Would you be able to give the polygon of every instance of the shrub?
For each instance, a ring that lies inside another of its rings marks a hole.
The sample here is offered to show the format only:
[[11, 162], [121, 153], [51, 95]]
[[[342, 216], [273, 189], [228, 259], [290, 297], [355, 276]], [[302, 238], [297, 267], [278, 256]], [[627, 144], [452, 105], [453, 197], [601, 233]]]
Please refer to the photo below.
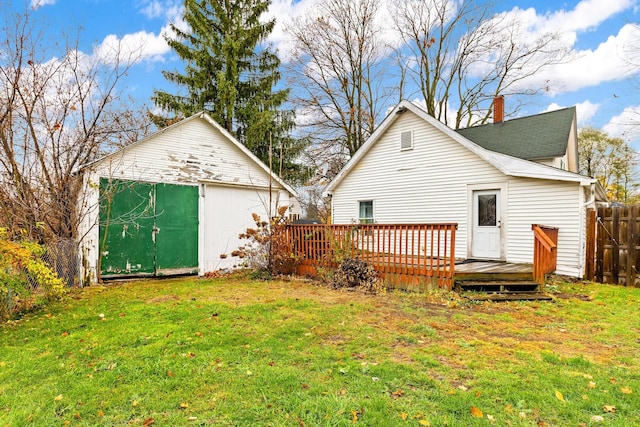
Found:
[[285, 215], [288, 206], [278, 208], [277, 216], [269, 222], [263, 220], [257, 213], [252, 214], [256, 228], [248, 228], [239, 237], [248, 241], [230, 255], [242, 259], [245, 266], [254, 269], [259, 277], [269, 278], [273, 275], [286, 274], [291, 272], [296, 262], [296, 258], [290, 249], [287, 236], [284, 232], [287, 222]]
[[6, 320], [17, 312], [39, 305], [52, 299], [58, 298], [64, 294], [65, 290], [63, 281], [46, 264], [41, 258], [44, 252], [44, 248], [35, 242], [9, 240], [5, 229], [0, 227], [0, 320]]
[[341, 264], [333, 276], [333, 286], [336, 288], [361, 288], [370, 293], [375, 294], [380, 293], [383, 289], [382, 283], [379, 279], [376, 271], [371, 265], [363, 261], [351, 258], [346, 258]]

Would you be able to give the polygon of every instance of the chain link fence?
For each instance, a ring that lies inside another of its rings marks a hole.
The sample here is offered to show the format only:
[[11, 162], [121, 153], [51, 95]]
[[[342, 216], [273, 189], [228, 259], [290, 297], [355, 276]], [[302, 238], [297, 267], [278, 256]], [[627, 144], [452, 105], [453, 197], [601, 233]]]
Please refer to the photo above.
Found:
[[53, 271], [57, 273], [58, 277], [64, 281], [67, 287], [81, 287], [82, 283], [80, 277], [80, 269], [78, 253], [78, 244], [72, 239], [65, 239], [49, 243], [45, 245], [45, 252], [41, 258]]

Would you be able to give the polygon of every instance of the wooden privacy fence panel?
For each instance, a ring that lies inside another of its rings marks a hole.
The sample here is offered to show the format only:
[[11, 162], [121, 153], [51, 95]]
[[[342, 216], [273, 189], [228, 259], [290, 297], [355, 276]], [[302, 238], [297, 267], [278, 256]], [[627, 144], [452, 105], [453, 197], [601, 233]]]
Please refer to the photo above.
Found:
[[331, 224], [327, 225], [311, 224], [289, 224], [285, 229], [290, 251], [297, 260], [296, 273], [300, 275], [316, 275], [318, 268], [337, 268], [344, 259], [355, 258], [371, 264], [381, 277], [392, 285], [405, 288], [421, 284], [425, 279], [449, 290], [453, 285], [455, 258], [455, 233], [458, 225], [454, 223], [439, 224]]
[[640, 287], [640, 206], [623, 206], [619, 207], [598, 208], [597, 213], [592, 212], [587, 215], [587, 234], [590, 229], [592, 234], [588, 234], [587, 247], [587, 258], [594, 257], [595, 251], [594, 273], [590, 274], [588, 258], [585, 278], [602, 283], [609, 283], [629, 286]]

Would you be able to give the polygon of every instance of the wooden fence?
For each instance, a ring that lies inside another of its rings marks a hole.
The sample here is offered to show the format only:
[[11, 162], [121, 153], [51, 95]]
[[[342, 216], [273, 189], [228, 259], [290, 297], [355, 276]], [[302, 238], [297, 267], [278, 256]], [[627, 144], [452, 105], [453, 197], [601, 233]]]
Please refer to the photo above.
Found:
[[587, 253], [585, 278], [602, 283], [609, 283], [629, 286], [640, 287], [640, 206], [623, 206], [610, 208], [598, 208], [598, 210], [589, 210], [586, 223], [587, 237]]
[[371, 264], [388, 286], [409, 289], [437, 286], [449, 289], [453, 286], [455, 259], [455, 235], [458, 224], [452, 223], [443, 224], [334, 224], [327, 225], [309, 224], [295, 224], [287, 225], [285, 230], [290, 250], [297, 260], [296, 273], [300, 275], [316, 275], [319, 268], [336, 268], [343, 259], [355, 258]]

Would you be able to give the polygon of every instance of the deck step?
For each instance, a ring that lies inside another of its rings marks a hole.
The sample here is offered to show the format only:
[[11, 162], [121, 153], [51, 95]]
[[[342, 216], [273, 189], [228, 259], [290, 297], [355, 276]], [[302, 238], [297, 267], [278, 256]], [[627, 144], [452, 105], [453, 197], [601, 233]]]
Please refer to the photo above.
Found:
[[510, 293], [471, 293], [465, 294], [462, 296], [471, 301], [531, 301], [536, 300], [549, 301], [554, 299], [550, 295], [540, 292], [512, 292]]
[[492, 293], [508, 293], [539, 292], [541, 289], [539, 284], [530, 280], [485, 280], [481, 281], [457, 280], [455, 284], [456, 289], [463, 292], [470, 291]]

